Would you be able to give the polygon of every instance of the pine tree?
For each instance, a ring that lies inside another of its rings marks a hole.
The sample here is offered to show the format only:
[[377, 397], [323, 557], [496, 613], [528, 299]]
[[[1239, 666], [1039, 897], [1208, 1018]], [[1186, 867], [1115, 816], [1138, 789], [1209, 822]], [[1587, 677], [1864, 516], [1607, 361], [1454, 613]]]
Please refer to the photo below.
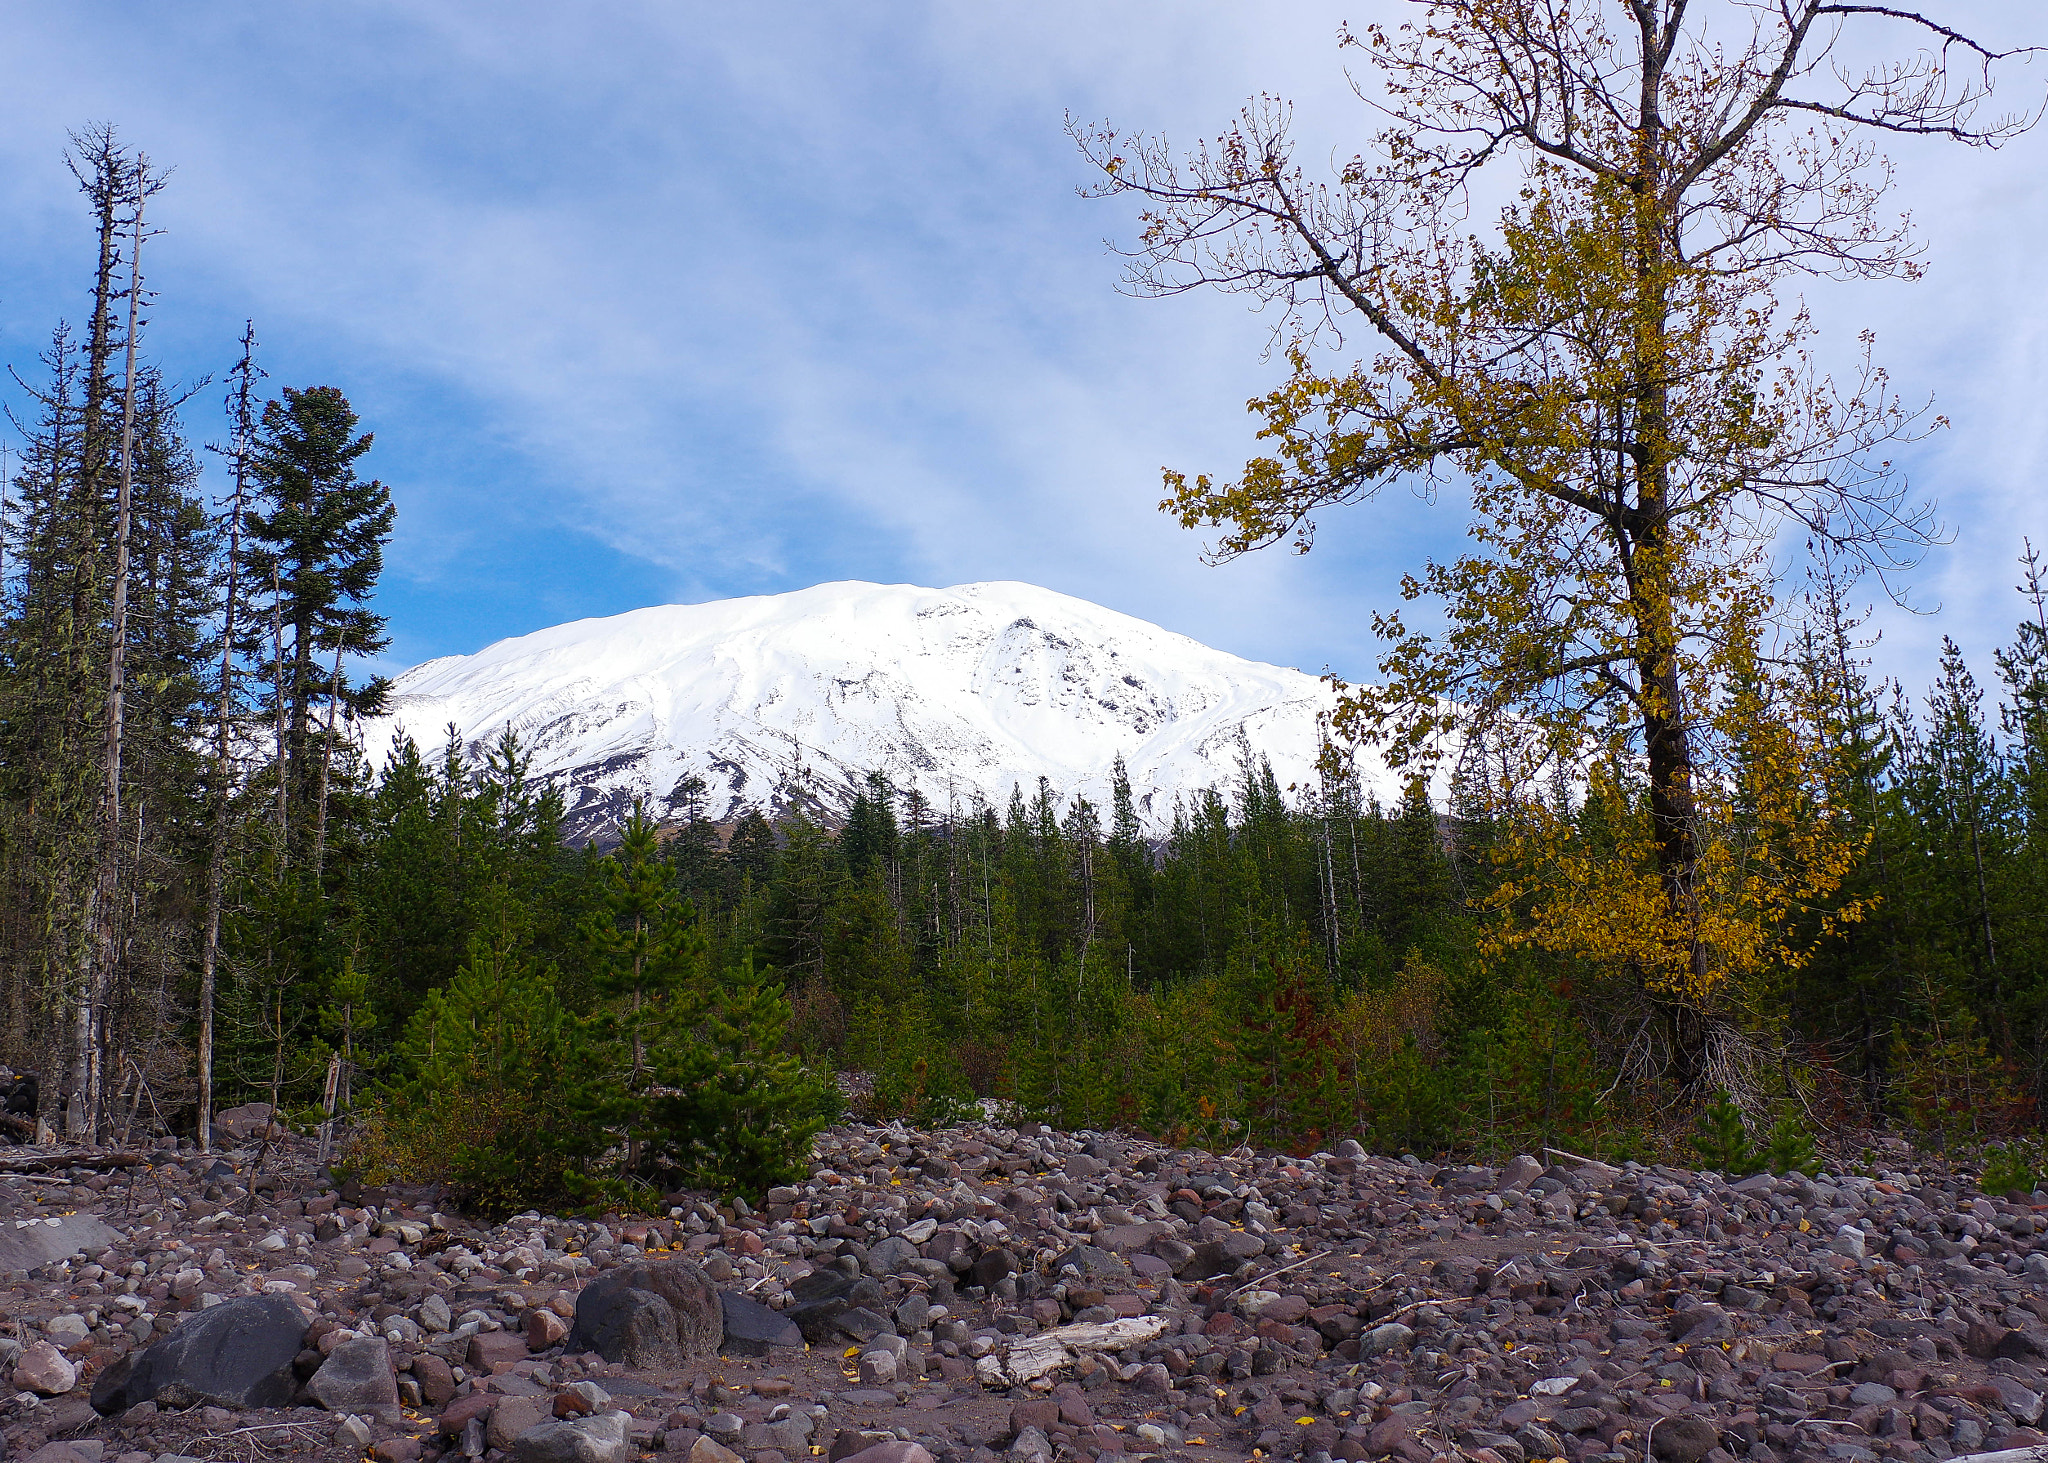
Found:
[[653, 1089], [661, 1053], [688, 1045], [688, 1034], [709, 1012], [705, 940], [692, 910], [673, 886], [673, 871], [660, 859], [655, 827], [637, 803], [622, 830], [622, 844], [604, 864], [602, 904], [586, 926], [591, 991], [599, 1004], [595, 1030], [610, 1047], [613, 1070], [601, 1080], [596, 1111], [603, 1126], [621, 1131], [626, 1138], [626, 1172], [637, 1175], [644, 1171], [649, 1131], [655, 1126]]
[[751, 955], [727, 979], [693, 1040], [667, 1042], [656, 1052], [657, 1091], [650, 1104], [651, 1127], [666, 1162], [693, 1184], [758, 1200], [768, 1188], [804, 1177], [812, 1138], [839, 1112], [840, 1104], [833, 1086], [785, 1049], [793, 1010], [780, 987], [755, 968]]
[[372, 435], [357, 432], [358, 418], [338, 388], [289, 389], [263, 408], [253, 465], [257, 506], [246, 515], [246, 528], [253, 592], [242, 652], [263, 665], [282, 742], [275, 754], [285, 807], [300, 810], [285, 834], [294, 859], [310, 851], [323, 832], [317, 825], [321, 768], [326, 767], [332, 735], [315, 728], [317, 707], [352, 716], [372, 715], [381, 709], [389, 684], [379, 676], [354, 686], [347, 675], [345, 657], [372, 657], [388, 646], [384, 617], [367, 607], [383, 570], [383, 548], [391, 533], [395, 511], [383, 483], [358, 479], [355, 463], [372, 447]]

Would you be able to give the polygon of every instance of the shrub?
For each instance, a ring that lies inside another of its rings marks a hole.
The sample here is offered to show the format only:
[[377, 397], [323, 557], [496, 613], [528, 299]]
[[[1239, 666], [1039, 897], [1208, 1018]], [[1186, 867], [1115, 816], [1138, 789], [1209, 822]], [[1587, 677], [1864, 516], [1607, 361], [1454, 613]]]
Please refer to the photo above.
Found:
[[1758, 1172], [1760, 1156], [1750, 1140], [1742, 1113], [1724, 1089], [1701, 1113], [1696, 1123], [1693, 1143], [1703, 1166], [1732, 1178]]
[[493, 1214], [578, 1201], [589, 1193], [588, 1166], [609, 1145], [607, 1136], [590, 1125], [579, 1109], [585, 1051], [581, 1023], [561, 1009], [551, 971], [511, 948], [476, 937], [469, 946], [469, 959], [451, 982], [430, 994], [409, 1023], [397, 1053], [398, 1077], [372, 1098], [369, 1118], [348, 1159], [375, 1182], [394, 1178], [447, 1184], [460, 1199]]
[[2048, 1169], [2048, 1155], [2040, 1138], [2034, 1137], [2013, 1140], [1987, 1148], [1984, 1153], [1979, 1187], [1985, 1194], [2004, 1195], [2015, 1192], [2030, 1194], [2048, 1181], [2043, 1169]]

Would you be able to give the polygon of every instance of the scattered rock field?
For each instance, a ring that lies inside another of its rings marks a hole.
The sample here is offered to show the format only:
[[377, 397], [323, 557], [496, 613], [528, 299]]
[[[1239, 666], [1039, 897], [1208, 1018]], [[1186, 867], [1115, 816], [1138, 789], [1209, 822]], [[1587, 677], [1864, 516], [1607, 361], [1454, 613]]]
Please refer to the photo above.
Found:
[[761, 1208], [676, 1193], [658, 1220], [574, 1220], [529, 1213], [490, 1227], [456, 1213], [431, 1190], [337, 1188], [290, 1136], [214, 1155], [166, 1150], [126, 1163], [25, 1147], [3, 1154], [49, 1170], [0, 1176], [0, 1430], [8, 1458], [44, 1463], [178, 1463], [181, 1459], [720, 1463], [1026, 1463], [1072, 1459], [1389, 1459], [1399, 1463], [1710, 1463], [1943, 1458], [2040, 1444], [2048, 1361], [2048, 1195], [1988, 1197], [1932, 1160], [1893, 1150], [1859, 1175], [1745, 1179], [1548, 1155], [1484, 1169], [1369, 1156], [1350, 1143], [1307, 1158], [1178, 1150], [1120, 1136], [981, 1125], [932, 1133], [897, 1127], [840, 1127], [822, 1136], [808, 1180], [772, 1191]]

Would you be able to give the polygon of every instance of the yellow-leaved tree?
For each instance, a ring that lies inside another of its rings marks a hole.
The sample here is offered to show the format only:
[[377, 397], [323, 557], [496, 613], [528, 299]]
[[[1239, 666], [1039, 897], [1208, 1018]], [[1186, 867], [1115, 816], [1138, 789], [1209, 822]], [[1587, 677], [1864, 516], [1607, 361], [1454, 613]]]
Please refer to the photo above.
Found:
[[[1834, 809], [1815, 710], [1767, 652], [1777, 613], [1772, 548], [1802, 535], [1889, 573], [1910, 563], [1932, 529], [1885, 453], [1932, 423], [1903, 408], [1864, 346], [1854, 381], [1835, 382], [1809, 360], [1809, 317], [1788, 285], [1803, 277], [1914, 278], [1919, 268], [1905, 220], [1882, 209], [1891, 170], [1872, 139], [1888, 131], [1990, 146], [2031, 126], [2035, 114], [1992, 114], [1993, 64], [2006, 55], [1911, 7], [1792, 0], [1412, 0], [1413, 23], [1340, 34], [1370, 64], [1359, 95], [1387, 119], [1371, 146], [1320, 179], [1295, 163], [1286, 104], [1260, 99], [1218, 141], [1183, 156], [1150, 136], [1074, 125], [1103, 195], [1135, 194], [1144, 208], [1129, 281], [1144, 294], [1221, 287], [1278, 307], [1289, 377], [1250, 405], [1269, 448], [1229, 481], [1168, 471], [1166, 509], [1190, 527], [1219, 527], [1218, 559], [1287, 541], [1307, 552], [1318, 511], [1368, 501], [1390, 484], [1459, 488], [1470, 505], [1467, 552], [1407, 577], [1403, 596], [1440, 605], [1440, 623], [1382, 614], [1381, 685], [1344, 688], [1339, 730], [1381, 744], [1392, 765], [1418, 769], [1454, 748], [1503, 823], [1508, 872], [1496, 934], [1627, 970], [1649, 1008], [1647, 1060], [1696, 1089], [1724, 1076], [1717, 1044], [1826, 920], [1855, 917], [1832, 899], [1856, 849]], [[1564, 782], [1607, 813], [1597, 833], [1554, 795]], [[1893, 46], [1892, 59], [1852, 70], [1849, 47]]]

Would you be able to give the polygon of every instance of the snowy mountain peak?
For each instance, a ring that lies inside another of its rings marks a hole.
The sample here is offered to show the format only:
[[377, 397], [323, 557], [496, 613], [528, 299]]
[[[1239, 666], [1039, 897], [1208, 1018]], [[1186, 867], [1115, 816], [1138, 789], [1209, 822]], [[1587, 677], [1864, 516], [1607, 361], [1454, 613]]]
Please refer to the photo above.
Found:
[[649, 608], [567, 624], [421, 664], [397, 678], [389, 714], [366, 727], [366, 752], [378, 766], [402, 733], [433, 750], [451, 722], [479, 753], [510, 726], [567, 798], [573, 837], [603, 836], [639, 798], [662, 817], [680, 780], [694, 773], [709, 785], [710, 816], [725, 820], [755, 807], [771, 812], [798, 797], [843, 809], [870, 772], [883, 772], [900, 791], [915, 788], [936, 812], [1006, 803], [1015, 784], [1031, 791], [1043, 776], [1063, 798], [1081, 793], [1106, 809], [1114, 758], [1124, 756], [1142, 818], [1157, 832], [1169, 823], [1174, 795], [1237, 780], [1240, 734], [1270, 759], [1282, 784], [1312, 781], [1320, 715], [1334, 702], [1329, 686], [1304, 672], [1243, 660], [1129, 616], [1029, 584], [996, 581], [937, 589], [844, 581], [778, 595]]

